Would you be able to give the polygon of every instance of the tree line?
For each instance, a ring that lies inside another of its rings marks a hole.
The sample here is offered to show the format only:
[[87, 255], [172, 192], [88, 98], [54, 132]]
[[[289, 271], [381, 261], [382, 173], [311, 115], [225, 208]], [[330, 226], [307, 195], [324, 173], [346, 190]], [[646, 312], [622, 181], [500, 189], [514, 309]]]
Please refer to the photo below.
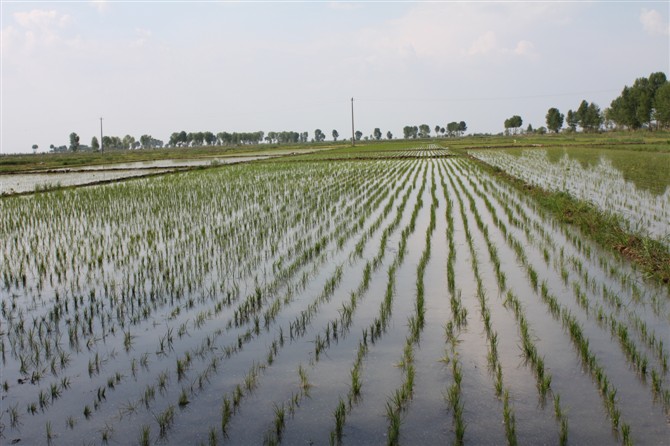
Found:
[[[583, 100], [575, 110], [570, 109], [564, 114], [556, 107], [549, 108], [545, 116], [546, 125], [534, 130], [530, 124], [525, 132], [542, 133], [549, 131], [556, 133], [563, 131], [574, 132], [580, 129], [584, 132], [595, 132], [603, 130], [611, 130], [666, 129], [670, 128], [670, 84], [664, 72], [656, 72], [647, 77], [637, 78], [632, 86], [625, 86], [619, 96], [614, 99], [608, 108], [601, 110], [597, 104]], [[286, 131], [227, 132], [214, 133], [210, 131], [189, 132], [179, 131], [171, 134], [167, 144], [145, 133], [137, 140], [129, 134], [122, 137], [104, 135], [101, 142], [95, 135], [89, 145], [81, 144], [79, 136], [74, 132], [70, 134], [69, 145], [50, 146], [51, 152], [82, 151], [98, 151], [101, 147], [105, 150], [147, 149], [169, 147], [232, 146], [266, 143], [273, 144], [289, 144], [306, 143], [310, 141], [309, 132]], [[437, 125], [433, 128], [435, 136], [452, 137], [462, 136], [467, 131], [467, 124], [463, 121], [452, 121], [443, 126]], [[431, 138], [431, 127], [427, 124], [403, 126], [403, 139]], [[520, 134], [523, 123], [521, 116], [514, 115], [504, 121], [505, 134]], [[356, 130], [354, 136], [356, 140], [380, 140], [383, 134], [380, 128], [375, 128], [370, 136], [363, 136], [363, 132]], [[311, 142], [324, 142], [327, 135], [320, 129], [315, 129]], [[334, 128], [331, 133], [333, 141], [337, 141], [340, 133]], [[389, 130], [386, 134], [387, 139], [393, 139], [393, 135]], [[33, 144], [32, 148], [36, 153], [38, 146]]]
[[[549, 108], [545, 117], [546, 128], [539, 128], [541, 133], [548, 130], [556, 133], [561, 132], [565, 123], [565, 131], [574, 132], [579, 128], [584, 132], [595, 132], [603, 130], [637, 130], [641, 129], [656, 130], [670, 128], [670, 83], [663, 71], [650, 74], [647, 78], [643, 77], [636, 79], [632, 86], [625, 86], [619, 96], [612, 101], [609, 107], [602, 111], [597, 104], [583, 100], [575, 110], [569, 109], [565, 115], [555, 107]], [[505, 129], [521, 127], [521, 118], [517, 116], [519, 125], [511, 125], [512, 118], [505, 120]]]
[[[438, 137], [441, 135], [451, 137], [462, 136], [467, 129], [467, 124], [463, 121], [458, 122], [454, 121], [449, 123], [444, 128], [437, 124], [434, 128], [435, 136]], [[403, 135], [404, 139], [430, 138], [431, 134], [431, 127], [427, 124], [422, 124], [418, 126], [407, 125], [403, 129]]]

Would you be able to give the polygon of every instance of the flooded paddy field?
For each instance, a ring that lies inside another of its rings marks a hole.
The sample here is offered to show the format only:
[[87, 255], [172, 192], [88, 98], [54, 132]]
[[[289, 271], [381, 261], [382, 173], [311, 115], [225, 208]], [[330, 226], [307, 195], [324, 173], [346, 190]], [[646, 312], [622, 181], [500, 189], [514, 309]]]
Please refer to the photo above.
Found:
[[63, 187], [102, 183], [137, 177], [147, 176], [184, 170], [191, 168], [232, 164], [267, 159], [277, 155], [260, 155], [262, 156], [222, 157], [190, 160], [186, 159], [153, 160], [149, 161], [84, 166], [71, 168], [58, 168], [34, 172], [21, 172], [0, 174], [0, 195], [6, 195], [19, 194]]
[[2, 358], [1, 442], [27, 444], [479, 444], [666, 444], [670, 434], [670, 378], [668, 370], [670, 299], [667, 288], [649, 282], [629, 264], [597, 248], [572, 227], [560, 225], [517, 190], [491, 176], [467, 158], [432, 156], [429, 147], [422, 156], [333, 162], [269, 162], [235, 165], [85, 188], [61, 190], [0, 199], [1, 276], [0, 343]]

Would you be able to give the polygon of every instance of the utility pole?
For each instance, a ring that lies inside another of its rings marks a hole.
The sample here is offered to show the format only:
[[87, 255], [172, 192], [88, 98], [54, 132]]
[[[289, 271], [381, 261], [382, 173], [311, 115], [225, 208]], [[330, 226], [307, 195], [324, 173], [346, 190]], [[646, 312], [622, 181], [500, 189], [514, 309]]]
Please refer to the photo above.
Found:
[[103, 143], [103, 119], [104, 118], [100, 117], [100, 150], [102, 154], [104, 152]]
[[351, 109], [352, 129], [352, 147], [355, 146], [355, 139], [354, 120], [354, 99], [352, 96], [351, 101]]

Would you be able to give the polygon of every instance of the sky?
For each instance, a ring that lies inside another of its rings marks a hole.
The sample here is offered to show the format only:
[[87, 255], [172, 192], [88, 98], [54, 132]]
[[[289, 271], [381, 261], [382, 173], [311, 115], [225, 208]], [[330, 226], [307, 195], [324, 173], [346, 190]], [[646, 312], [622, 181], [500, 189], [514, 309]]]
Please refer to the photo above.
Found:
[[469, 133], [496, 133], [504, 130], [504, 119], [520, 114], [524, 125], [543, 126], [548, 108], [576, 109], [583, 98], [605, 109], [625, 86], [658, 70], [670, 75], [670, 2], [235, 2], [47, 1], [35, 2], [1, 0], [0, 153], [30, 152], [35, 143], [43, 153], [52, 145], [68, 145], [70, 132], [77, 132], [83, 145], [99, 134], [101, 116], [105, 135], [136, 137], [147, 134], [167, 142], [174, 131], [308, 131], [311, 138], [318, 127], [330, 138], [333, 128], [344, 138], [351, 135], [351, 100], [353, 96], [356, 129], [370, 136], [375, 127], [401, 138], [404, 125], [444, 126], [451, 121], [466, 121]]

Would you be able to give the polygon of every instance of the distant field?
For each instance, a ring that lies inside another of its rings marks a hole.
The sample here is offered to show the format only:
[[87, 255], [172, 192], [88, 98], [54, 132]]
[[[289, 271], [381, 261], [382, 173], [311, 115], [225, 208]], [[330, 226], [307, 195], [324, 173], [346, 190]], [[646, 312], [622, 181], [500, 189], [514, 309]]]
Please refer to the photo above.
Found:
[[[632, 182], [640, 189], [644, 189], [656, 194], [663, 194], [670, 183], [670, 145], [662, 145], [658, 144], [653, 146], [647, 145], [619, 145], [608, 148], [563, 145], [543, 147], [546, 151], [548, 158], [552, 163], [556, 164], [565, 156], [580, 162], [583, 168], [596, 167], [603, 159], [611, 162], [613, 167], [622, 173], [625, 180]], [[520, 157], [527, 148], [504, 149], [504, 152]]]

